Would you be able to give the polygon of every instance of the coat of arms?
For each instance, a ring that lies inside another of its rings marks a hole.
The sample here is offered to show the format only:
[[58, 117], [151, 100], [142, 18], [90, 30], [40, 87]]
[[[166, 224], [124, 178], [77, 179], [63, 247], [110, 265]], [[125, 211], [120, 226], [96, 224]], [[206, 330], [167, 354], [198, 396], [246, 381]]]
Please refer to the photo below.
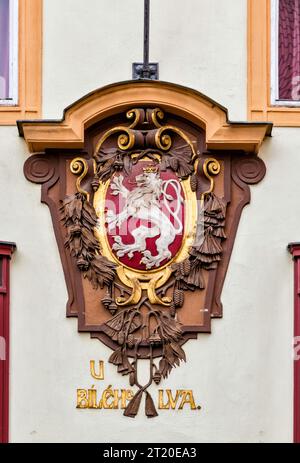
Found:
[[[222, 253], [222, 241], [226, 238], [225, 231], [226, 202], [214, 193], [214, 177], [220, 173], [220, 164], [216, 159], [208, 158], [201, 163], [194, 144], [182, 130], [170, 125], [161, 125], [164, 115], [160, 109], [149, 110], [135, 109], [127, 113], [127, 118], [135, 121], [129, 126], [117, 127], [106, 132], [97, 143], [93, 157], [93, 199], [88, 191], [84, 190], [82, 184], [89, 170], [88, 162], [82, 158], [75, 158], [71, 163], [71, 171], [79, 177], [77, 184], [78, 191], [75, 195], [67, 196], [62, 205], [63, 219], [67, 234], [65, 243], [71, 254], [77, 261], [77, 266], [96, 289], [106, 289], [101, 301], [110, 317], [102, 326], [103, 333], [113, 341], [114, 351], [109, 361], [114, 364], [122, 375], [130, 375], [130, 384], [138, 386], [138, 391], [125, 411], [125, 416], [136, 416], [143, 392], [147, 397], [146, 415], [154, 417], [157, 413], [150, 395], [147, 390], [153, 380], [158, 384], [186, 359], [182, 345], [185, 341], [183, 326], [180, 314], [187, 292], [196, 294], [205, 289], [205, 271], [216, 268]], [[149, 384], [140, 386], [137, 377], [138, 358], [149, 358]]]
[[[159, 384], [186, 360], [183, 344], [203, 332], [211, 332], [211, 319], [222, 316], [221, 292], [242, 208], [250, 201], [249, 184], [257, 183], [265, 174], [264, 163], [254, 154], [238, 154], [232, 151], [206, 151], [205, 131], [174, 111], [164, 111], [154, 106], [143, 106], [115, 113], [99, 122], [92, 123], [94, 115], [84, 133], [84, 148], [50, 149], [32, 156], [25, 164], [25, 174], [29, 180], [43, 184], [42, 199], [49, 205], [65, 274], [69, 295], [66, 315], [78, 317], [78, 331], [89, 333], [112, 349], [109, 360], [137, 391], [124, 412], [125, 416], [135, 417], [139, 410], [142, 398], [146, 400], [145, 412], [148, 417], [155, 417], [157, 412], [149, 390], [152, 383]], [[149, 364], [149, 378], [145, 384], [140, 384], [138, 371], [141, 359]], [[82, 104], [78, 102], [78, 114]], [[56, 127], [64, 127], [62, 122]]]

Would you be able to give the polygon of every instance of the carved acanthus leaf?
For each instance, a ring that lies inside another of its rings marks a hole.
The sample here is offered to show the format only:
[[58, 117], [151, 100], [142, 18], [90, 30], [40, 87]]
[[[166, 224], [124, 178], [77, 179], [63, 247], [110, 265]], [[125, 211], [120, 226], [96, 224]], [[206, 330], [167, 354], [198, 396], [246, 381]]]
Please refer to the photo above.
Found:
[[109, 286], [114, 279], [116, 274], [115, 269], [116, 266], [105, 257], [100, 255], [100, 250], [99, 243], [94, 234], [94, 228], [97, 223], [97, 217], [94, 209], [87, 200], [86, 196], [80, 192], [74, 195], [66, 197], [62, 204], [61, 211], [63, 215], [62, 221], [67, 230], [67, 234], [65, 242], [65, 247], [69, 249], [70, 253], [76, 260], [77, 266], [83, 273], [84, 277], [89, 279], [95, 289], [101, 288], [105, 285]]
[[[192, 247], [190, 254], [194, 265], [207, 270], [215, 269], [221, 259], [222, 251], [222, 242], [226, 237], [225, 233], [226, 203], [224, 199], [220, 198], [213, 193], [206, 196], [204, 203], [204, 229], [203, 238], [200, 243]], [[198, 235], [196, 239], [200, 239]]]
[[102, 182], [106, 182], [115, 172], [119, 171], [123, 171], [127, 176], [131, 172], [132, 164], [131, 153], [125, 153], [118, 149], [114, 148], [112, 149], [102, 149], [94, 156], [97, 166], [97, 173], [98, 177]]
[[165, 169], [169, 168], [173, 170], [177, 174], [179, 178], [184, 179], [188, 178], [189, 176], [193, 174], [194, 170], [194, 166], [192, 160], [192, 154], [191, 149], [189, 145], [185, 145], [174, 148], [167, 153], [163, 154], [162, 163], [162, 169]]

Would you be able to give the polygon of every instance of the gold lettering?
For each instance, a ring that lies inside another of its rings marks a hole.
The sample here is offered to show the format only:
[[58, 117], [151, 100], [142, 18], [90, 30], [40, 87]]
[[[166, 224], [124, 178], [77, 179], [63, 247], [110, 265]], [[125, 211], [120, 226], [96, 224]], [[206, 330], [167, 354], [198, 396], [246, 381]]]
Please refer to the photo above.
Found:
[[182, 399], [182, 400], [180, 405], [178, 409], [181, 410], [182, 410], [185, 404], [190, 404], [191, 411], [192, 410], [196, 410], [196, 406], [192, 390], [182, 390], [180, 391]]
[[180, 391], [176, 391], [176, 394], [175, 399], [173, 398], [172, 391], [170, 390], [166, 390], [167, 397], [167, 401], [168, 400], [166, 404], [164, 402], [164, 392], [163, 390], [159, 390], [159, 409], [163, 409], [168, 410], [171, 408], [173, 410], [175, 410], [177, 403], [178, 400], [180, 396]]
[[159, 404], [158, 408], [161, 410], [168, 409], [168, 404], [166, 405], [164, 404], [163, 395], [164, 391], [163, 390], [159, 390]]
[[77, 389], [77, 408], [84, 409], [88, 408], [89, 404], [88, 399], [88, 391], [84, 389]]
[[92, 386], [92, 388], [88, 390], [88, 408], [91, 409], [96, 409], [98, 408], [97, 403], [97, 392], [94, 388], [96, 387], [94, 386]]
[[104, 362], [99, 360], [98, 373], [96, 373], [95, 368], [95, 361], [93, 360], [91, 361], [90, 362], [90, 372], [92, 377], [97, 380], [104, 380]]
[[121, 393], [121, 409], [125, 410], [127, 406], [127, 402], [128, 402], [132, 399], [134, 395], [132, 391], [130, 390], [122, 390]]
[[122, 395], [119, 396], [119, 390], [117, 389], [118, 390], [114, 390], [114, 396], [113, 409], [119, 409], [119, 402], [122, 402]]
[[[115, 394], [113, 390], [111, 384], [108, 388], [103, 391], [102, 398], [101, 403], [102, 401], [102, 407], [100, 408], [109, 409], [114, 409], [115, 397]], [[114, 399], [113, 402], [109, 403], [108, 404], [108, 400], [111, 398], [113, 398]]]

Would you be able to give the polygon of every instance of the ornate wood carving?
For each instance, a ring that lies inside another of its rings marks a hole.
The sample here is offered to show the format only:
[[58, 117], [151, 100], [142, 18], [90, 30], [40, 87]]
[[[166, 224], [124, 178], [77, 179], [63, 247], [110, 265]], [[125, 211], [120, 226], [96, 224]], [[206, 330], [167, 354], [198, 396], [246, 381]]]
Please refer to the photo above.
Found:
[[[24, 172], [28, 180], [42, 185], [42, 201], [49, 206], [63, 266], [69, 295], [67, 316], [78, 316], [78, 330], [90, 332], [93, 338], [98, 338], [113, 350], [110, 360], [122, 375], [128, 375], [130, 384], [137, 387], [137, 392], [125, 411], [126, 416], [133, 417], [137, 415], [143, 394], [146, 400], [146, 416], [153, 417], [158, 415], [148, 389], [152, 382], [158, 384], [169, 376], [173, 368], [187, 360], [182, 346], [189, 339], [197, 337], [197, 333], [211, 331], [211, 319], [222, 316], [221, 293], [242, 209], [250, 200], [249, 185], [257, 183], [265, 176], [265, 165], [255, 154], [233, 151], [207, 151], [205, 130], [175, 112], [146, 105], [139, 107], [132, 107], [91, 126], [85, 132], [83, 149], [51, 149], [33, 155], [25, 163]], [[149, 382], [144, 385], [139, 383], [137, 374], [139, 359], [149, 359]]]

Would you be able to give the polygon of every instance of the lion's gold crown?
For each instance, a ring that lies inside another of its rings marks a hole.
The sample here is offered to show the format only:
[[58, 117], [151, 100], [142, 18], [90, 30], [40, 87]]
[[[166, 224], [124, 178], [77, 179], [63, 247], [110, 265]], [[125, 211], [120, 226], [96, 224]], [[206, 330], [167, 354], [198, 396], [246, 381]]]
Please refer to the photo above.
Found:
[[154, 166], [148, 166], [144, 168], [143, 169], [144, 173], [156, 173], [158, 172], [158, 168]]

